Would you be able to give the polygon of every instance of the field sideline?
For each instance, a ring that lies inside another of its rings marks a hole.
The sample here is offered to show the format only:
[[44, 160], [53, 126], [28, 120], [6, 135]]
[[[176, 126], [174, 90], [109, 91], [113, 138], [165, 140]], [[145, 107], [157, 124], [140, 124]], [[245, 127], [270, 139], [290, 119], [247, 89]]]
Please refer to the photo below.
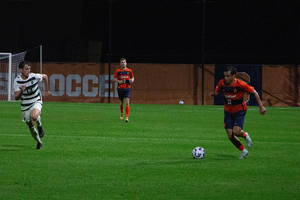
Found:
[[[119, 105], [112, 104], [65, 103], [45, 102], [42, 111], [42, 121], [46, 136], [42, 139], [43, 145], [41, 150], [35, 150], [36, 143], [31, 136], [27, 127], [21, 120], [20, 102], [6, 102], [0, 101], [0, 124], [1, 128], [0, 137], [0, 199], [127, 199], [300, 199], [300, 108], [290, 107], [267, 107], [267, 112], [265, 116], [259, 115], [259, 108], [250, 106], [246, 116], [244, 130], [249, 133], [253, 142], [253, 148], [249, 149], [249, 156], [243, 160], [238, 159], [240, 152], [230, 142], [223, 127], [223, 106], [160, 105], [151, 105], [131, 104], [129, 122], [125, 122], [119, 118]], [[195, 146], [205, 147], [206, 157], [202, 160], [193, 159], [191, 153]], [[240, 141], [246, 146], [244, 139]]]

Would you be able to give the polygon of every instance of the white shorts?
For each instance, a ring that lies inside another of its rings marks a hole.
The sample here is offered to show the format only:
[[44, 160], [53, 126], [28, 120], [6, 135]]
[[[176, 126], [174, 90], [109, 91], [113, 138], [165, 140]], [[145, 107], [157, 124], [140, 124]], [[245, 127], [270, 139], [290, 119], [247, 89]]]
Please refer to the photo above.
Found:
[[25, 111], [22, 112], [22, 121], [24, 122], [28, 122], [32, 120], [31, 117], [31, 113], [33, 109], [38, 109], [40, 112], [41, 115], [42, 103], [38, 101], [39, 102], [35, 102], [34, 104], [29, 110]]

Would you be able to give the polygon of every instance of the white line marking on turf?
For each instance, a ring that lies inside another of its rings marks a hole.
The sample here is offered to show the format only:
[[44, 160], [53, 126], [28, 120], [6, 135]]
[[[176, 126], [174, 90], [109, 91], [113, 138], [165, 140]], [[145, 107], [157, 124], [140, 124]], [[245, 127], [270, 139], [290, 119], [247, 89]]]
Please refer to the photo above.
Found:
[[[47, 137], [53, 137], [70, 138], [74, 138], [93, 139], [111, 139], [130, 140], [147, 140], [162, 141], [160, 140], [167, 141], [177, 141], [175, 140], [184, 141], [196, 141], [213, 142], [228, 142], [227, 140], [222, 141], [218, 140], [203, 140], [195, 139], [187, 140], [189, 139], [163, 138], [133, 138], [115, 137], [109, 137], [97, 136], [99, 137], [91, 136], [71, 136], [53, 135], [47, 135]], [[300, 145], [300, 143], [298, 142], [293, 143], [287, 142], [271, 142], [273, 141], [264, 142], [256, 141], [252, 143], [256, 143], [274, 144], [289, 145]], [[0, 136], [15, 136], [28, 137], [28, 135], [26, 134], [0, 134]]]

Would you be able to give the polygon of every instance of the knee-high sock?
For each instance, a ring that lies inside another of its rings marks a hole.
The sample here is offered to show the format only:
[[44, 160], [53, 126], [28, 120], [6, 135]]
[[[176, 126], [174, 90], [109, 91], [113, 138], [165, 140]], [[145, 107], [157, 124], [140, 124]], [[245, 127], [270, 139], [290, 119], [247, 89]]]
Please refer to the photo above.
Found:
[[42, 143], [40, 139], [39, 135], [35, 127], [31, 127], [30, 130], [32, 136], [38, 143]]
[[125, 110], [126, 114], [126, 117], [129, 117], [129, 106], [126, 106]]
[[230, 139], [231, 141], [236, 147], [237, 148], [242, 151], [244, 148], [244, 147], [241, 143], [236, 137], [236, 136], [233, 135]]

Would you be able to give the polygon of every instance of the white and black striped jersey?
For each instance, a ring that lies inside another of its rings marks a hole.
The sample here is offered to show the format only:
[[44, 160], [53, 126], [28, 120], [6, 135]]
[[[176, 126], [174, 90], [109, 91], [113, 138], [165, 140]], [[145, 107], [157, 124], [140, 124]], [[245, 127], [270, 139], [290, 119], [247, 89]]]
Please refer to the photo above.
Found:
[[14, 83], [14, 91], [20, 91], [22, 87], [22, 85], [26, 85], [26, 87], [21, 97], [21, 111], [25, 111], [31, 108], [35, 102], [40, 101], [42, 104], [42, 99], [41, 94], [38, 83], [42, 81], [43, 79], [42, 75], [40, 74], [38, 74], [30, 73], [28, 79], [25, 80], [21, 78], [21, 75], [19, 75], [15, 78]]

